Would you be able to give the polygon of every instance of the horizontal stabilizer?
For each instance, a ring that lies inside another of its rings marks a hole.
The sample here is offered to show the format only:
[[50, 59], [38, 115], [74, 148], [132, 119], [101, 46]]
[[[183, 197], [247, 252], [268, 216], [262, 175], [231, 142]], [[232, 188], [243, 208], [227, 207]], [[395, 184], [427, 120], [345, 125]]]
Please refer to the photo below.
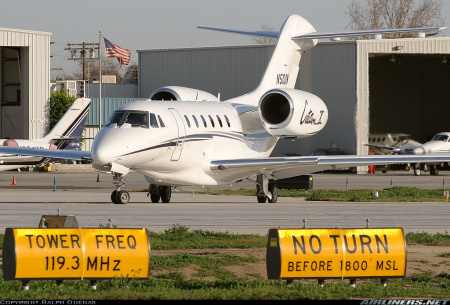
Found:
[[246, 35], [273, 38], [279, 38], [279, 31], [266, 31], [262, 30], [252, 31], [236, 29], [226, 29], [228, 28], [213, 27], [199, 26], [196, 28], [211, 30], [226, 32], [230, 33]]
[[398, 33], [419, 32], [441, 31], [447, 27], [430, 27], [428, 28], [416, 28], [394, 29], [370, 30], [360, 30], [337, 32], [316, 32], [308, 33], [292, 37], [293, 40], [314, 39], [320, 39], [341, 37], [356, 36], [370, 35], [383, 34]]
[[91, 160], [91, 152], [87, 151], [64, 150], [58, 149], [48, 149], [36, 148], [20, 147], [16, 147], [0, 146], [0, 153], [15, 154], [25, 156], [32, 156], [45, 157], [59, 159], [75, 160], [79, 161], [86, 160]]
[[53, 138], [50, 140], [61, 141], [65, 141], [80, 140], [91, 139], [95, 139], [92, 137], [59, 137], [57, 138]]

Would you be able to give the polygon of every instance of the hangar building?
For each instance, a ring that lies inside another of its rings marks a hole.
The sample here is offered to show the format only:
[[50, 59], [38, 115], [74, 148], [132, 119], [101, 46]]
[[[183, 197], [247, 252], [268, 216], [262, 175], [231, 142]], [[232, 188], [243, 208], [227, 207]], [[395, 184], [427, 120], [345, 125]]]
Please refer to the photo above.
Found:
[[48, 123], [48, 103], [50, 95], [50, 37], [52, 33], [4, 28], [0, 28], [0, 138], [20, 138], [25, 139], [39, 138], [46, 134]]
[[[348, 154], [368, 154], [367, 146], [369, 134], [378, 133], [407, 133], [420, 142], [428, 141], [435, 133], [450, 130], [447, 118], [450, 108], [448, 89], [450, 82], [450, 38], [417, 37], [401, 39], [381, 39], [334, 41], [320, 41], [316, 47], [302, 55], [299, 74], [295, 88], [313, 93], [321, 98], [326, 104], [329, 110], [329, 120], [324, 129], [313, 137], [293, 141], [287, 140], [280, 141], [272, 155], [295, 154], [305, 155], [318, 148], [328, 148], [333, 145], [338, 147]], [[217, 95], [223, 100], [244, 94], [253, 90], [258, 84], [274, 49], [274, 45], [255, 45], [251, 46], [233, 46], [194, 48], [138, 50], [139, 62], [139, 78], [138, 93], [141, 98], [147, 97], [156, 89], [164, 86], [173, 85], [195, 88]]]

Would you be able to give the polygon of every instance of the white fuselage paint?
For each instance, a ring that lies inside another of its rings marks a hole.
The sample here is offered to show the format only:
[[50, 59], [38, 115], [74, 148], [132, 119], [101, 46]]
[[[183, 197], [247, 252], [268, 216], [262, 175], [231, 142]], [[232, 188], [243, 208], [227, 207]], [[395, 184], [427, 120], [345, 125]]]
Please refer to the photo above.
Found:
[[[229, 180], [227, 176], [214, 174], [209, 168], [211, 160], [224, 159], [269, 157], [278, 139], [268, 134], [263, 128], [250, 134], [244, 136], [239, 115], [229, 102], [197, 102], [155, 101], [147, 100], [131, 103], [120, 107], [118, 111], [136, 110], [145, 111], [159, 115], [164, 123], [165, 127], [133, 127], [129, 124], [104, 126], [96, 136], [92, 148], [93, 161], [98, 164], [115, 163], [145, 175], [148, 182], [163, 185], [213, 185], [233, 183], [235, 179]], [[189, 118], [189, 126], [185, 117]], [[212, 126], [211, 117], [215, 125]], [[197, 119], [196, 123], [193, 116]]]

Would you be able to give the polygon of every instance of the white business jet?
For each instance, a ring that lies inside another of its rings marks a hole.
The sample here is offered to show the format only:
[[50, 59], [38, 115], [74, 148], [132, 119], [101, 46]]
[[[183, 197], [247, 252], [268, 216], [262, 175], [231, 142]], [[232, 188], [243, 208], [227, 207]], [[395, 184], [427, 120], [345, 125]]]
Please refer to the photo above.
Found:
[[[416, 146], [408, 146], [402, 147], [400, 154], [411, 154], [415, 155], [434, 154], [444, 153], [446, 154], [450, 153], [450, 132], [442, 132], [437, 134], [429, 141], [423, 144]], [[421, 169], [426, 172], [429, 170], [431, 175], [439, 175], [439, 171], [438, 164], [423, 164], [416, 163], [414, 166], [414, 174], [418, 177], [421, 173]]]
[[[0, 145], [4, 147], [31, 148], [51, 149], [72, 150], [81, 150], [79, 145], [91, 101], [90, 99], [76, 99], [64, 115], [46, 136], [42, 138], [30, 140], [22, 139], [0, 139]], [[28, 155], [8, 154], [0, 154], [0, 171], [5, 171], [14, 169], [18, 169], [26, 167], [42, 165], [50, 160], [44, 156], [40, 157], [36, 157]]]
[[354, 36], [398, 32], [423, 31], [438, 31], [442, 28], [359, 31], [332, 33], [318, 33], [310, 23], [298, 15], [291, 15], [285, 22], [280, 31], [247, 31], [206, 27], [199, 28], [249, 35], [277, 38], [278, 42], [259, 86], [248, 94], [224, 101], [206, 92], [182, 87], [167, 87], [156, 90], [148, 99], [127, 104], [118, 108], [95, 137], [91, 152], [70, 152], [60, 153], [48, 150], [29, 149], [27, 153], [70, 159], [92, 159], [94, 170], [112, 173], [116, 189], [111, 195], [111, 201], [117, 204], [127, 203], [130, 199], [129, 193], [123, 189], [126, 174], [131, 170], [143, 174], [150, 184], [149, 191], [152, 202], [170, 202], [172, 186], [204, 186], [229, 185], [243, 179], [256, 175], [257, 195], [258, 202], [277, 202], [277, 180], [294, 177], [328, 169], [348, 168], [353, 166], [415, 162], [450, 162], [450, 154], [435, 156], [431, 155], [377, 156], [364, 155], [288, 157], [269, 157], [279, 138], [300, 138], [312, 136], [321, 130], [327, 122], [328, 112], [326, 105], [319, 97], [307, 92], [294, 89], [298, 72], [301, 55], [315, 46], [318, 39], [346, 36]]

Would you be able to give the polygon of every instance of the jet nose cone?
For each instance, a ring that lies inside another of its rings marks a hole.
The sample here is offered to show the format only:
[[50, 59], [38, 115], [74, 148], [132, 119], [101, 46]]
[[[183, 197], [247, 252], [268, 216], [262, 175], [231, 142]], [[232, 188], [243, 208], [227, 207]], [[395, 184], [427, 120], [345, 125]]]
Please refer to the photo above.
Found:
[[104, 145], [108, 143], [101, 143], [104, 141], [96, 141], [94, 140], [91, 153], [93, 161], [97, 164], [101, 165], [105, 165], [115, 161], [114, 150], [110, 145]]
[[424, 147], [420, 146], [418, 147], [416, 147], [413, 151], [414, 154], [426, 154], [426, 149]]
[[113, 161], [113, 156], [111, 152], [107, 150], [103, 149], [92, 149], [92, 158], [95, 163], [101, 165], [105, 165]]

